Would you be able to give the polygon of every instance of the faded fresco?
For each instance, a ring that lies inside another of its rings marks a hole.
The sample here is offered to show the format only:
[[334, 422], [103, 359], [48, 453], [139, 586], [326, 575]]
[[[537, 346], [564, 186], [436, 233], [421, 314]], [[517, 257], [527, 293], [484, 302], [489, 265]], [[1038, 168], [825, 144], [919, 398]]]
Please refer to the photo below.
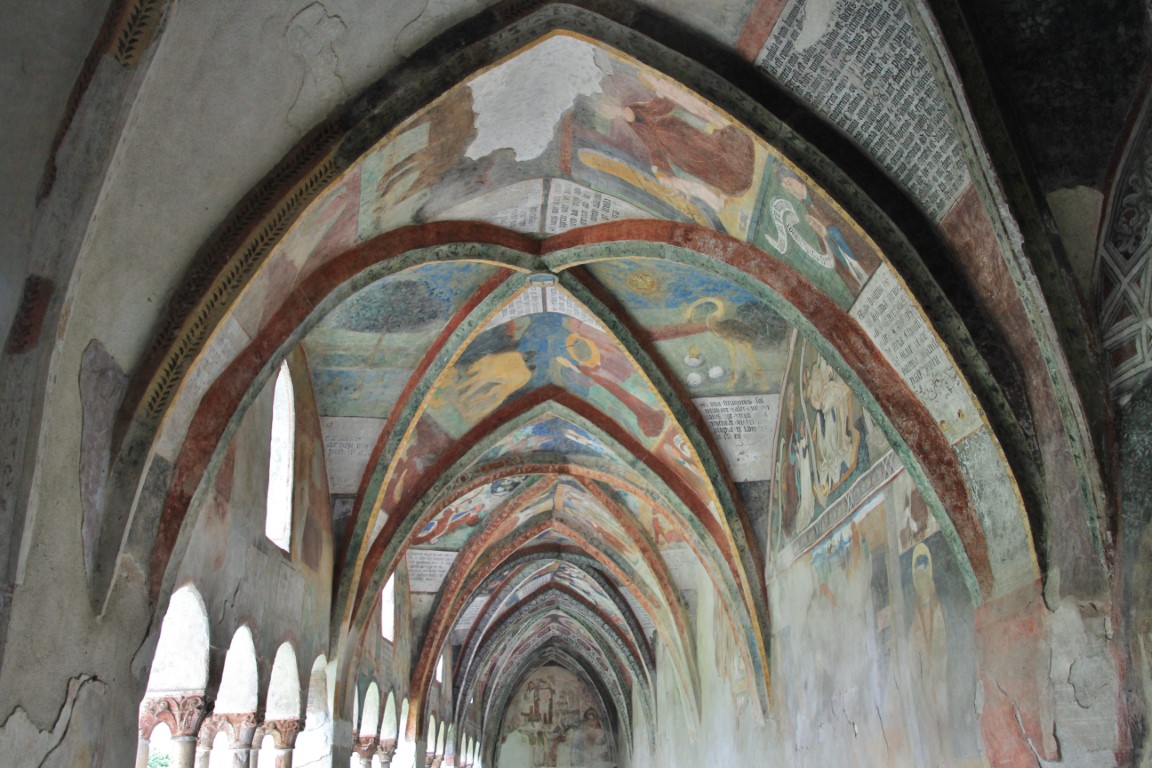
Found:
[[904, 472], [858, 507], [849, 519], [771, 582], [777, 650], [776, 663], [789, 673], [777, 676], [781, 709], [792, 720], [784, 730], [794, 734], [793, 753], [805, 758], [796, 764], [842, 764], [984, 766], [975, 708], [977, 655], [972, 601], [955, 558]]
[[426, 546], [441, 549], [460, 550], [469, 539], [475, 527], [495, 509], [508, 501], [519, 488], [530, 485], [537, 479], [533, 476], [515, 476], [495, 480], [469, 492], [455, 501], [421, 527], [410, 540], [412, 546]]
[[668, 424], [668, 417], [661, 409], [656, 395], [614, 338], [594, 326], [564, 314], [547, 312], [523, 316], [482, 332], [466, 347], [431, 396], [429, 412], [443, 430], [456, 437], [501, 406], [533, 390], [551, 384], [567, 388], [650, 440], [660, 435]]
[[498, 268], [475, 262], [429, 263], [380, 280], [357, 292], [325, 317], [304, 339], [321, 415], [333, 417], [388, 417], [418, 364], [458, 310]]
[[799, 340], [794, 348], [790, 369], [784, 385], [784, 401], [776, 451], [777, 481], [773, 503], [775, 515], [774, 538], [777, 549], [810, 527], [881, 457], [889, 453], [887, 442], [865, 412], [862, 404], [846, 383], [816, 349], [805, 340]]
[[477, 463], [483, 465], [508, 456], [530, 453], [551, 454], [560, 457], [584, 457], [611, 458], [615, 455], [600, 440], [581, 427], [559, 417], [546, 416], [534, 420], [520, 428], [485, 452]]
[[496, 764], [501, 768], [609, 768], [616, 763], [616, 744], [603, 704], [587, 683], [563, 667], [548, 665], [533, 671], [513, 695], [500, 734]]
[[694, 397], [769, 393], [778, 387], [787, 366], [788, 344], [793, 330], [775, 311], [754, 295], [715, 273], [670, 261], [650, 259], [615, 259], [589, 264], [588, 269], [609, 290], [627, 313], [646, 329], [677, 378]]
[[[359, 185], [358, 237], [363, 240], [405, 224], [439, 220], [484, 220], [528, 234], [546, 235], [611, 220], [653, 218], [696, 223], [755, 244], [794, 266], [846, 309], [880, 262], [874, 246], [858, 232], [833, 202], [750, 131], [683, 86], [599, 44], [571, 35], [552, 35], [453, 90], [392, 133], [363, 159]], [[542, 73], [564, 71], [561, 81]]]
[[[694, 452], [653, 386], [615, 337], [605, 331], [572, 296], [554, 286], [540, 287], [532, 285], [511, 299], [462, 349], [440, 376], [413, 431], [400, 450], [390, 477], [386, 500], [397, 503], [405, 491], [436, 459], [444, 448], [502, 408], [513, 407], [518, 400], [543, 387], [558, 387], [583, 399], [641, 441], [640, 448], [656, 455], [696, 490], [700, 499], [711, 499], [711, 483]], [[557, 420], [523, 428], [494, 450], [493, 457], [536, 444], [562, 446], [576, 455], [603, 456], [605, 449], [584, 430]]]

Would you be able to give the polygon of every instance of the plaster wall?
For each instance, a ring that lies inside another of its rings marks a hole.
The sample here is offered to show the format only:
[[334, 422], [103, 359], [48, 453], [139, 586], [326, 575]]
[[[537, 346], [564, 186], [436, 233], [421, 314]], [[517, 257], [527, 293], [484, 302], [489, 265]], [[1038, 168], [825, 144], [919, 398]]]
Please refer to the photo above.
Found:
[[0, 195], [0, 220], [5, 221], [0, 233], [0, 317], [0, 338], [6, 340], [28, 265], [28, 248], [37, 206], [38, 190], [46, 173], [52, 172], [48, 164], [53, 138], [66, 111], [69, 92], [81, 68], [84, 55], [96, 36], [107, 3], [68, 0], [49, 4], [51, 9], [46, 13], [9, 12], [0, 31], [0, 47], [8, 57], [8, 64], [0, 70], [0, 122], [6, 127], [0, 134], [0, 176], [6, 180]]
[[198, 514], [188, 548], [178, 570], [177, 583], [194, 583], [206, 598], [215, 670], [219, 670], [233, 634], [243, 624], [251, 627], [262, 678], [261, 691], [266, 689], [272, 661], [281, 643], [290, 642], [296, 650], [299, 679], [307, 682], [314, 659], [328, 650], [332, 562], [333, 557], [326, 475], [321, 447], [319, 422], [303, 370], [301, 357], [292, 359], [299, 375], [293, 375], [296, 405], [295, 493], [290, 552], [283, 551], [265, 536], [270, 436], [275, 378], [270, 380], [242, 418]]

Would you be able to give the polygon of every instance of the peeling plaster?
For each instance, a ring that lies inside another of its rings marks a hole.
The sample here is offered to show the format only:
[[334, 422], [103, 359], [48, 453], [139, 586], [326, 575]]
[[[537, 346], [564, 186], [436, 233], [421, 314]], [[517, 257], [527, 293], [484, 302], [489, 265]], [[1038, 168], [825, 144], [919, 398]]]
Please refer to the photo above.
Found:
[[61, 704], [54, 723], [49, 729], [43, 729], [33, 722], [21, 706], [17, 706], [0, 727], [0, 754], [24, 756], [27, 760], [24, 765], [45, 766], [49, 757], [64, 741], [69, 734], [73, 713], [84, 705], [104, 698], [107, 686], [100, 679], [88, 674], [81, 674], [69, 680], [65, 699]]

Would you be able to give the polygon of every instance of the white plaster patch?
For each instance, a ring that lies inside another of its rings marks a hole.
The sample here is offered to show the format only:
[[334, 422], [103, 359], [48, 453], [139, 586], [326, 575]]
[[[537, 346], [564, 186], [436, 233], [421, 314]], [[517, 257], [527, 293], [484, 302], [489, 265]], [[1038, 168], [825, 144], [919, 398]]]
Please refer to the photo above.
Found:
[[465, 155], [472, 159], [483, 158], [497, 149], [510, 148], [521, 162], [539, 157], [553, 139], [556, 124], [564, 113], [573, 106], [577, 96], [599, 93], [602, 73], [594, 62], [595, 47], [564, 35], [549, 39], [521, 53], [509, 61], [479, 76], [468, 85], [473, 94], [476, 136]]
[[807, 0], [804, 4], [804, 16], [801, 29], [794, 43], [794, 49], [798, 52], [803, 52], [817, 43], [831, 28], [835, 21], [836, 7], [836, 0]]
[[352, 417], [321, 417], [321, 423], [329, 482], [329, 492], [333, 494], [343, 494], [356, 493], [375, 444], [385, 423], [383, 419]]

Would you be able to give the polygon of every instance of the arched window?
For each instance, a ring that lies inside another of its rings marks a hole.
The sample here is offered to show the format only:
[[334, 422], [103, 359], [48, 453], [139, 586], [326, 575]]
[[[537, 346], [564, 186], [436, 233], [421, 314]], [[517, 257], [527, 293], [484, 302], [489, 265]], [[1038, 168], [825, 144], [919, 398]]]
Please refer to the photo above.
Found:
[[265, 535], [285, 552], [290, 550], [294, 464], [295, 421], [294, 396], [288, 365], [283, 363], [275, 381], [270, 447]]
[[395, 626], [395, 596], [394, 573], [388, 579], [381, 592], [381, 633], [384, 639], [394, 642]]
[[442, 683], [443, 679], [443, 673], [444, 659], [442, 654], [438, 659], [436, 664], [435, 673], [435, 679], [437, 683]]

